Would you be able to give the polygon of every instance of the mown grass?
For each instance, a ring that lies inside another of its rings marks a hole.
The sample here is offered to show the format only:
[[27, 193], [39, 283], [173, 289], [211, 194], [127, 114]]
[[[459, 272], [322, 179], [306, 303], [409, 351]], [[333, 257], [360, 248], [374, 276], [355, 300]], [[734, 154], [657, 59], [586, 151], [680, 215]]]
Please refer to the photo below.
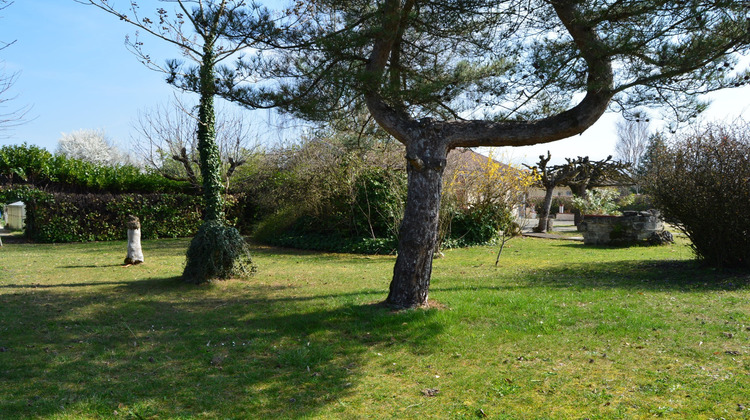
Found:
[[667, 247], [595, 248], [577, 242], [523, 238], [507, 244], [497, 268], [494, 264], [496, 249], [485, 247], [447, 251], [435, 264], [430, 309], [392, 312], [376, 304], [385, 298], [394, 258], [314, 253], [262, 247], [253, 249], [259, 272], [247, 281], [232, 280], [199, 287], [179, 283], [187, 240], [144, 241], [145, 264], [123, 268], [124, 242], [58, 245], [12, 244], [0, 249], [0, 418], [480, 418], [520, 419], [545, 418], [743, 418], [750, 406], [750, 278], [747, 273], [717, 271], [696, 266], [685, 243]]

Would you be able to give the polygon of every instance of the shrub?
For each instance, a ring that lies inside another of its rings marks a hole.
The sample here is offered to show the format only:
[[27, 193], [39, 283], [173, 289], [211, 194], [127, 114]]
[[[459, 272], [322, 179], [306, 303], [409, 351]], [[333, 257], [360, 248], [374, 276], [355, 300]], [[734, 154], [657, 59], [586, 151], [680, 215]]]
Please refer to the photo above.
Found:
[[[395, 251], [406, 197], [406, 170], [401, 146], [379, 144], [380, 149], [355, 149], [333, 139], [316, 138], [295, 146], [267, 153], [262, 161], [243, 169], [235, 188], [240, 188], [245, 198], [244, 213], [257, 221], [253, 236], [255, 240], [272, 245], [340, 252], [377, 253], [391, 253]], [[464, 151], [463, 160], [457, 159], [446, 172], [441, 209], [440, 238], [443, 246], [464, 246], [487, 243], [496, 239], [498, 235], [512, 220], [510, 207], [517, 203], [533, 179], [529, 173], [469, 151]]]
[[472, 207], [464, 209], [456, 208], [449, 208], [448, 223], [446, 235], [442, 242], [441, 246], [445, 248], [462, 247], [489, 243], [498, 238], [499, 232], [509, 227], [514, 221], [510, 209], [500, 204], [489, 204], [482, 207]]
[[697, 129], [694, 133], [681, 136], [669, 144], [663, 144], [659, 147], [651, 148], [648, 166], [645, 171], [645, 187], [666, 219], [674, 224], [690, 239], [697, 258], [712, 266], [750, 267], [750, 215], [747, 210], [750, 202], [750, 137], [747, 123], [728, 126], [711, 125]]
[[243, 213], [247, 220], [255, 220], [254, 240], [278, 246], [341, 252], [388, 253], [393, 250], [401, 217], [406, 188], [406, 176], [401, 157], [388, 150], [364, 150], [352, 148], [333, 139], [314, 138], [294, 146], [269, 152], [251, 167], [243, 168], [234, 187], [243, 194]]
[[0, 185], [17, 184], [28, 184], [49, 190], [79, 193], [116, 193], [131, 192], [146, 193], [169, 192], [185, 192], [189, 188], [186, 183], [168, 180], [160, 175], [151, 173], [144, 173], [138, 168], [130, 165], [112, 166], [99, 165], [58, 155], [53, 155], [43, 148], [24, 144], [20, 145], [4, 146], [0, 148]]
[[186, 265], [183, 272], [183, 280], [189, 283], [200, 284], [208, 282], [212, 279], [226, 279], [234, 277], [246, 277], [252, 274], [256, 269], [252, 262], [248, 246], [237, 229], [227, 226], [220, 222], [212, 220], [202, 224], [193, 238], [187, 251], [186, 260]]
[[647, 211], [651, 209], [655, 208], [652, 199], [650, 195], [644, 194], [630, 194], [631, 199], [628, 201], [622, 201], [618, 202], [619, 208], [617, 209], [621, 212], [628, 211]]
[[491, 153], [486, 156], [467, 150], [459, 149], [449, 154], [445, 177], [446, 184], [443, 190], [440, 219], [439, 238], [442, 247], [447, 248], [485, 244], [497, 240], [501, 231], [507, 230], [514, 221], [512, 208], [522, 202], [526, 193], [536, 180], [536, 174], [510, 164], [497, 161]]
[[141, 220], [143, 239], [153, 239], [167, 237], [184, 237], [193, 235], [201, 222], [202, 198], [183, 194], [150, 194], [146, 195], [132, 194], [125, 195], [48, 193], [26, 187], [0, 190], [0, 197], [4, 202], [21, 200], [26, 203], [26, 219], [25, 236], [37, 242], [74, 242], [120, 240], [126, 239], [126, 232], [124, 222], [129, 214], [134, 214]]
[[610, 189], [599, 189], [595, 190], [587, 190], [585, 197], [576, 197], [572, 199], [572, 204], [585, 215], [618, 215], [622, 214], [618, 210], [619, 205], [616, 200], [619, 198], [619, 194], [616, 190]]

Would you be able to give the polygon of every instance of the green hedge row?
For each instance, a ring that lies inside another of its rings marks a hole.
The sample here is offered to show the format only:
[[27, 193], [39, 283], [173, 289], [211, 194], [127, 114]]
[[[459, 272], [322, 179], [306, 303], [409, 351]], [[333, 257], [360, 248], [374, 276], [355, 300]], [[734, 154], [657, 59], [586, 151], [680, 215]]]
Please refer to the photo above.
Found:
[[274, 238], [263, 240], [266, 244], [282, 247], [330, 252], [346, 253], [384, 255], [395, 254], [397, 250], [397, 242], [395, 238], [347, 238], [343, 237], [311, 233], [307, 233], [300, 235], [283, 234]]
[[52, 154], [45, 149], [31, 145], [24, 144], [0, 147], [0, 185], [15, 184], [30, 184], [40, 188], [82, 193], [87, 192], [98, 192], [121, 193], [125, 192], [154, 193], [160, 192], [179, 193], [188, 191], [189, 187], [187, 183], [169, 180], [158, 174], [145, 173], [139, 168], [130, 165], [112, 166], [105, 166]]
[[118, 240], [126, 239], [127, 231], [124, 225], [127, 215], [134, 214], [141, 220], [142, 239], [193, 236], [201, 222], [202, 198], [185, 194], [80, 194], [48, 193], [30, 188], [13, 188], [0, 190], [0, 202], [9, 202], [20, 200], [26, 202], [26, 222], [25, 237], [38, 242], [76, 242]]

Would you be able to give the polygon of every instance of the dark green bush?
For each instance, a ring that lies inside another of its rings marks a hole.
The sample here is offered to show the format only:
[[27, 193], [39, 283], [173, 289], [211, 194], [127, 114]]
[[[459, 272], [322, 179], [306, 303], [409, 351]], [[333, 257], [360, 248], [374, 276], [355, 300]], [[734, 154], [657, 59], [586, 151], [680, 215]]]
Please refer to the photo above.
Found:
[[750, 214], [748, 210], [750, 199], [750, 126], [746, 123], [732, 126], [709, 126], [695, 133], [677, 138], [670, 144], [664, 144], [651, 148], [648, 166], [645, 171], [644, 186], [667, 221], [674, 223], [690, 239], [697, 258], [712, 266], [742, 267], [750, 269]]
[[127, 237], [124, 222], [129, 214], [134, 214], [141, 220], [143, 240], [170, 237], [184, 237], [194, 235], [201, 221], [201, 198], [183, 194], [114, 195], [110, 194], [81, 194], [47, 193], [25, 188], [17, 189], [4, 190], [0, 196], [23, 200], [26, 204], [26, 223], [25, 234], [28, 238], [38, 242], [72, 242], [121, 240]]
[[449, 223], [446, 237], [442, 240], [442, 247], [446, 248], [472, 246], [486, 244], [498, 238], [499, 232], [507, 228], [514, 220], [510, 210], [500, 205], [493, 204], [484, 206], [480, 208], [470, 208], [464, 209], [450, 208], [446, 210], [452, 213], [448, 217], [446, 223]]
[[226, 226], [218, 221], [213, 220], [202, 224], [193, 238], [187, 251], [185, 268], [183, 272], [183, 280], [189, 283], [198, 284], [209, 282], [213, 279], [226, 279], [236, 277], [247, 277], [255, 271], [255, 267], [252, 262], [248, 246], [236, 228]]
[[[402, 149], [371, 151], [353, 150], [329, 140], [318, 139], [298, 146], [269, 153], [261, 163], [245, 169], [244, 176], [236, 184], [247, 199], [244, 204], [246, 219], [254, 219], [258, 221], [252, 237], [259, 242], [280, 246], [336, 252], [351, 252], [373, 254], [394, 253], [397, 247], [398, 233], [406, 197], [407, 180]], [[443, 246], [466, 246], [487, 243], [497, 238], [499, 231], [509, 224], [511, 217], [508, 209], [492, 204], [460, 208], [449, 191], [441, 209], [441, 239]]]
[[402, 155], [352, 149], [332, 141], [317, 139], [289, 148], [271, 152], [253, 166], [242, 170], [235, 185], [242, 193], [242, 219], [257, 221], [253, 236], [257, 241], [273, 245], [338, 252], [389, 253], [393, 251], [405, 197], [406, 175], [402, 165], [393, 162], [403, 162]]
[[354, 230], [363, 237], [376, 238], [396, 238], [398, 231], [398, 227], [403, 215], [403, 208], [405, 200], [406, 186], [406, 178], [404, 173], [395, 172], [391, 169], [373, 166], [367, 168], [358, 174], [354, 182], [354, 199], [350, 205], [353, 210], [353, 216]]

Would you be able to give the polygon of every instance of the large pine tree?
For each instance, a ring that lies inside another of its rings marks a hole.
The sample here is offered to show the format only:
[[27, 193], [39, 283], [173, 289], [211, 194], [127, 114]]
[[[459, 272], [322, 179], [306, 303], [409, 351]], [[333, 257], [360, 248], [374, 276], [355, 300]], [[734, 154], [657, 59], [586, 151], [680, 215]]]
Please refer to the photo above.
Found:
[[705, 0], [666, 1], [662, 0], [440, 0], [316, 0], [298, 3], [288, 12], [294, 23], [286, 27], [287, 38], [284, 52], [269, 56], [270, 69], [278, 78], [275, 86], [266, 85], [263, 89], [233, 89], [221, 93], [231, 99], [252, 106], [274, 103], [303, 117], [320, 120], [331, 119], [338, 112], [364, 106], [383, 129], [406, 146], [408, 169], [408, 196], [399, 239], [399, 250], [387, 303], [395, 307], [412, 307], [426, 304], [437, 232], [442, 176], [448, 150], [458, 147], [518, 146], [550, 142], [582, 133], [610, 109], [628, 112], [647, 105], [670, 109], [678, 118], [690, 117], [704, 108], [697, 98], [702, 93], [746, 83], [748, 73], [734, 71], [738, 54], [745, 53], [750, 42], [749, 1]]

